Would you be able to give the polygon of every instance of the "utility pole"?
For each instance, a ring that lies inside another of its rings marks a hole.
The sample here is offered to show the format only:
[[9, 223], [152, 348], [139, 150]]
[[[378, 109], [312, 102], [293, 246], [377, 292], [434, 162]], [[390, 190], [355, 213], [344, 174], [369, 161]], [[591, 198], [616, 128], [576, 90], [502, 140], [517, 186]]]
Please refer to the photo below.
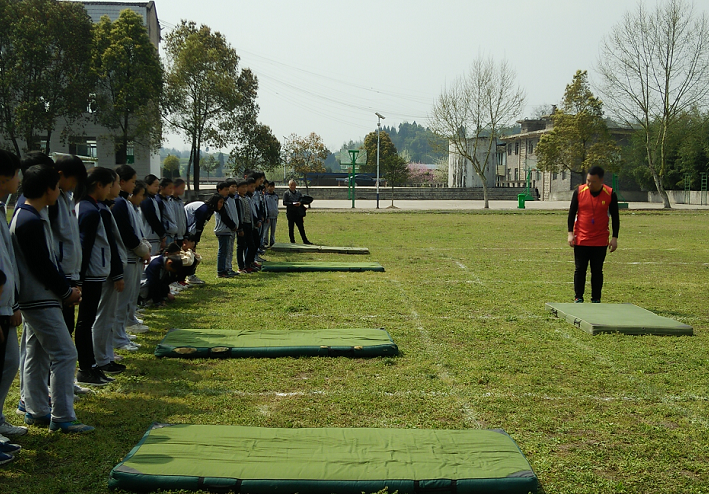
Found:
[[379, 191], [380, 173], [380, 130], [381, 126], [380, 121], [386, 118], [377, 112], [374, 114], [378, 117], [377, 128], [377, 162], [376, 185], [376, 208], [379, 209], [379, 205], [380, 195]]
[[[285, 183], [286, 179], [286, 161], [284, 158], [283, 163], [284, 168], [283, 171], [283, 177], [284, 185], [288, 185]], [[287, 142], [288, 140], [286, 136], [283, 136], [284, 140], [284, 147], [288, 146], [287, 145]]]

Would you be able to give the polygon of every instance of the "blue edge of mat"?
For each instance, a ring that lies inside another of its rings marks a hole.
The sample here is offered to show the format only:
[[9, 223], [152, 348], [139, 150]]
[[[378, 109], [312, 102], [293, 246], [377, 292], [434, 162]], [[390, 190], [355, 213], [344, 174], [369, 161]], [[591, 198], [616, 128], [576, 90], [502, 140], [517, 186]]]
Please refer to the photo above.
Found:
[[[212, 492], [226, 492], [260, 494], [275, 494], [287, 492], [296, 492], [314, 494], [352, 494], [373, 493], [387, 488], [390, 493], [397, 491], [401, 494], [449, 493], [454, 494], [483, 494], [487, 493], [508, 494], [537, 494], [538, 480], [533, 471], [521, 472], [519, 476], [493, 479], [433, 479], [417, 481], [401, 479], [357, 481], [281, 480], [266, 479], [260, 480], [245, 480], [230, 478], [154, 475], [150, 475], [122, 472], [118, 469], [134, 455], [148, 438], [152, 430], [171, 425], [154, 423], [143, 436], [139, 442], [118, 465], [113, 468], [109, 474], [108, 485], [110, 489], [121, 489], [139, 492], [150, 492], [160, 490], [204, 490]], [[514, 440], [503, 429], [493, 429], [509, 437], [522, 456], [524, 455]]]

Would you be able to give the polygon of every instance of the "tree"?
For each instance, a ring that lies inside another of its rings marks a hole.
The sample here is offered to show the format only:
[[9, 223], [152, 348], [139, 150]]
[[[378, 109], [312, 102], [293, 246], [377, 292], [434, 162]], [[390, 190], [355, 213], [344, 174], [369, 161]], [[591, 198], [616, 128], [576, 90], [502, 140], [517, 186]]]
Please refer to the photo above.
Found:
[[163, 161], [163, 165], [164, 175], [167, 176], [169, 175], [170, 178], [174, 177], [176, 174], [179, 175], [180, 169], [180, 161], [178, 157], [173, 155], [167, 155]]
[[198, 27], [194, 22], [183, 21], [166, 36], [165, 44], [166, 62], [166, 82], [164, 104], [165, 118], [171, 128], [184, 134], [191, 146], [188, 168], [188, 185], [190, 167], [194, 167], [194, 185], [199, 188], [200, 157], [202, 146], [211, 146], [218, 149], [227, 147], [237, 141], [240, 130], [245, 128], [247, 124], [254, 121], [259, 111], [255, 101], [258, 84], [256, 78], [249, 69], [239, 70], [239, 57], [234, 49], [221, 34], [205, 25]]
[[87, 109], [90, 94], [95, 86], [91, 65], [92, 33], [93, 24], [81, 3], [61, 2], [54, 0], [30, 0], [22, 2], [14, 2], [3, 0], [0, 4], [0, 23], [3, 27], [0, 37], [0, 118], [2, 133], [12, 142], [16, 155], [22, 152], [18, 140], [23, 138], [27, 150], [39, 149], [40, 137], [47, 139], [42, 151], [50, 153], [50, 141], [58, 119], [62, 119], [70, 124], [77, 120]]
[[628, 12], [621, 21], [602, 42], [599, 69], [602, 80], [601, 90], [614, 114], [629, 126], [639, 127], [644, 137], [647, 165], [656, 187], [662, 198], [665, 209], [671, 206], [661, 178], [667, 171], [667, 139], [682, 112], [704, 105], [709, 94], [709, 20], [706, 13], [697, 13], [692, 6], [681, 0], [669, 0], [650, 11], [641, 3], [634, 12]]
[[[361, 171], [365, 173], [372, 173], [376, 172], [377, 166], [377, 132], [375, 131], [368, 134], [367, 135], [364, 140], [364, 148], [367, 153], [367, 163], [361, 166]], [[390, 156], [397, 155], [397, 150], [392, 141], [388, 133], [384, 131], [380, 131], [380, 140], [379, 144], [380, 160], [380, 169], [381, 167], [381, 163]]]
[[215, 171], [219, 165], [218, 160], [212, 155], [208, 155], [202, 159], [200, 163], [200, 167], [207, 172], [208, 178], [211, 172]]
[[603, 116], [603, 104], [591, 91], [586, 71], [578, 70], [574, 76], [571, 84], [567, 85], [561, 107], [556, 109], [552, 114], [553, 130], [541, 136], [536, 152], [538, 157], [537, 168], [542, 171], [557, 172], [564, 170], [582, 173], [596, 165], [600, 165], [611, 170], [617, 168], [620, 155], [620, 149], [611, 137]]
[[232, 151], [229, 157], [230, 164], [236, 175], [241, 176], [246, 169], [272, 171], [281, 164], [281, 144], [273, 134], [269, 126], [258, 124], [254, 124], [242, 129], [239, 141]]
[[380, 165], [383, 170], [384, 174], [389, 185], [391, 185], [392, 191], [392, 200], [390, 208], [394, 208], [394, 189], [395, 185], [404, 185], [408, 180], [410, 175], [410, 171], [407, 160], [397, 154], [389, 155], [383, 160], [380, 160]]
[[314, 133], [312, 133], [304, 138], [292, 133], [288, 138], [286, 146], [284, 146], [284, 153], [291, 167], [297, 175], [302, 175], [305, 183], [307, 194], [308, 188], [307, 173], [321, 173], [325, 171], [324, 162], [329, 153], [320, 136]]
[[483, 184], [484, 207], [489, 208], [486, 169], [491, 157], [495, 157], [497, 140], [502, 134], [504, 126], [520, 114], [525, 98], [523, 91], [519, 87], [515, 87], [515, 74], [505, 61], [496, 64], [492, 58], [479, 58], [474, 61], [468, 74], [458, 79], [449, 88], [445, 88], [435, 103], [430, 118], [432, 131], [442, 138], [447, 139], [457, 154], [471, 162], [473, 168]]
[[127, 153], [130, 142], [137, 143], [158, 151], [162, 138], [162, 126], [159, 109], [163, 83], [163, 71], [156, 47], [151, 42], [141, 16], [130, 9], [124, 9], [114, 23], [105, 15], [95, 27], [95, 48], [93, 65], [98, 77], [94, 115], [97, 123], [109, 129], [111, 138], [116, 142], [116, 163], [126, 163]]

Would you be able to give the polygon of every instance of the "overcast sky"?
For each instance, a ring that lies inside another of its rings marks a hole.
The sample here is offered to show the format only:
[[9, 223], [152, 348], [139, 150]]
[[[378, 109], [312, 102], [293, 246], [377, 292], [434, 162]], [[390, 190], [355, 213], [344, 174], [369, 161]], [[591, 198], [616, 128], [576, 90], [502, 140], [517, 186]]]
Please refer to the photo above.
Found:
[[[225, 35], [241, 58], [241, 66], [251, 68], [259, 79], [258, 102], [260, 109], [259, 121], [270, 126], [279, 141], [290, 134], [305, 135], [315, 131], [332, 151], [337, 151], [346, 141], [360, 139], [377, 127], [376, 111], [387, 117], [381, 125], [397, 126], [406, 121], [425, 125], [433, 102], [446, 83], [465, 73], [474, 59], [481, 55], [508, 60], [527, 96], [527, 108], [521, 118], [532, 115], [538, 106], [558, 103], [577, 69], [588, 70], [592, 83], [601, 40], [626, 12], [637, 8], [636, 0], [596, 0], [592, 2], [573, 0], [436, 0], [341, 1], [337, 0], [156, 0], [156, 7], [164, 35], [183, 18], [207, 25]], [[182, 138], [168, 135], [164, 146], [188, 149]]]

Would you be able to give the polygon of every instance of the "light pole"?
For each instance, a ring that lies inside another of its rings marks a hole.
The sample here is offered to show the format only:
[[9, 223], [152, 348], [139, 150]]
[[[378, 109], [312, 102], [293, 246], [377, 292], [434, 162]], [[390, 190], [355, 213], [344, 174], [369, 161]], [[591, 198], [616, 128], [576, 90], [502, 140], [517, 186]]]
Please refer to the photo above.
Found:
[[380, 173], [380, 120], [386, 118], [377, 112], [374, 114], [378, 117], [377, 130], [377, 161], [376, 184], [376, 208], [379, 209], [379, 203], [380, 195], [379, 191]]
[[[288, 184], [285, 184], [286, 178], [286, 161], [284, 158], [283, 163], [284, 168], [283, 173], [283, 177], [284, 185], [286, 185]], [[287, 140], [288, 140], [286, 136], [283, 136], [284, 140], [284, 144], [287, 145]]]

